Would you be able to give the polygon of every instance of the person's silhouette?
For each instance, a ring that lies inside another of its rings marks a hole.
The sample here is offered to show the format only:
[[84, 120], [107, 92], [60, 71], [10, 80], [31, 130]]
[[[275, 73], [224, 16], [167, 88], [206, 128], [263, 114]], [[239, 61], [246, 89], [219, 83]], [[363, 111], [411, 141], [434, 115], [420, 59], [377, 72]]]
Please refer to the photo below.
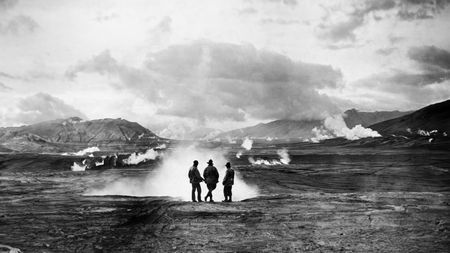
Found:
[[227, 167], [226, 174], [223, 180], [224, 190], [223, 188], [225, 200], [222, 202], [232, 202], [232, 186], [234, 183], [234, 171], [231, 167], [231, 166], [230, 162], [226, 162], [228, 163], [225, 165]]
[[208, 188], [208, 193], [205, 197], [205, 201], [207, 201], [208, 196], [210, 198], [210, 202], [214, 202], [213, 199], [212, 192], [216, 187], [218, 182], [219, 176], [219, 174], [216, 168], [216, 167], [213, 166], [213, 160], [210, 159], [208, 162], [208, 165], [205, 169], [203, 173], [203, 176]]
[[205, 180], [201, 177], [197, 167], [198, 165], [198, 161], [196, 160], [193, 161], [193, 166], [189, 169], [188, 176], [190, 180], [190, 182], [192, 186], [192, 192], [191, 194], [192, 198], [192, 202], [197, 202], [195, 199], [195, 191], [197, 191], [197, 196], [198, 202], [202, 202], [201, 197], [201, 189], [200, 182], [204, 181]]

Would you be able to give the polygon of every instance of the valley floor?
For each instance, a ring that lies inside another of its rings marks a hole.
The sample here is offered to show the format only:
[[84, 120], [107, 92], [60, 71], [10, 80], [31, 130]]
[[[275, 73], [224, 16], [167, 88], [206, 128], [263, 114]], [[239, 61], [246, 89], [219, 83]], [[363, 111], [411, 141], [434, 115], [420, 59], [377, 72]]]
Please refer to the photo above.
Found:
[[[261, 191], [259, 197], [231, 203], [197, 203], [178, 201], [165, 197], [83, 196], [80, 192], [86, 185], [95, 183], [102, 174], [140, 174], [141, 170], [119, 170], [93, 171], [75, 176], [69, 171], [48, 171], [36, 173], [34, 169], [23, 170], [11, 169], [10, 157], [0, 156], [0, 243], [18, 248], [25, 252], [340, 252], [447, 252], [450, 244], [450, 159], [439, 153], [381, 153], [373, 156], [357, 154], [323, 155], [293, 155], [293, 164], [286, 166], [261, 167], [237, 164], [236, 168], [246, 181], [258, 185]], [[221, 200], [222, 194], [216, 191], [216, 200]]]

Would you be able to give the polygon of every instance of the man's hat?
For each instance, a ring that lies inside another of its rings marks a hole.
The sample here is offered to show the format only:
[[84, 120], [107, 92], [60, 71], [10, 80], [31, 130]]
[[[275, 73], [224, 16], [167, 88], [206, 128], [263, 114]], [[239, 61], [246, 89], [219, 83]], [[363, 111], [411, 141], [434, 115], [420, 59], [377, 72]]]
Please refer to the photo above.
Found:
[[208, 165], [212, 165], [213, 164], [213, 160], [211, 158], [207, 163]]
[[225, 166], [228, 168], [232, 166], [231, 165], [230, 162], [227, 162]]
[[199, 161], [195, 160], [194, 159], [193, 164], [198, 164], [198, 162]]

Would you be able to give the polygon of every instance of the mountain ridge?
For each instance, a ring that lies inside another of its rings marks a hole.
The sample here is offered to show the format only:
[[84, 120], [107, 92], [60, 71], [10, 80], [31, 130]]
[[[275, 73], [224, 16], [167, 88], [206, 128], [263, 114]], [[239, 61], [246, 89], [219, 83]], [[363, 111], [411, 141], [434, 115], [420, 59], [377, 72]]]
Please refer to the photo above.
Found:
[[123, 146], [141, 146], [150, 145], [163, 139], [158, 136], [151, 131], [137, 123], [128, 121], [124, 119], [110, 119], [112, 118], [89, 120], [85, 121], [77, 117], [65, 119], [57, 119], [19, 127], [6, 127], [0, 128], [0, 145], [5, 149], [11, 149], [17, 151], [32, 151], [40, 149], [50, 150], [57, 149], [62, 146], [67, 147], [71, 145], [78, 147], [87, 146], [106, 146], [110, 145]]

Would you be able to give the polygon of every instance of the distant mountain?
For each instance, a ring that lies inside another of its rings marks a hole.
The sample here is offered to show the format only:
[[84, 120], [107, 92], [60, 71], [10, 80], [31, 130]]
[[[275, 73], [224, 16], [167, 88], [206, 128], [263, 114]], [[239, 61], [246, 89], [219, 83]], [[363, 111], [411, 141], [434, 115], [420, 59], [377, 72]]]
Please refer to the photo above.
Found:
[[443, 102], [430, 105], [405, 116], [381, 122], [370, 126], [370, 128], [377, 131], [383, 135], [403, 135], [408, 136], [419, 135], [426, 136], [441, 135], [448, 136], [450, 133], [450, 100], [448, 100]]
[[296, 140], [309, 138], [313, 137], [312, 129], [315, 127], [319, 127], [322, 125], [322, 121], [318, 120], [311, 120], [309, 121], [305, 120], [301, 121], [295, 120], [277, 120], [267, 123], [261, 123], [257, 125], [249, 127], [238, 129], [223, 133], [217, 136], [218, 138], [223, 139], [241, 139], [247, 136], [249, 137], [261, 139], [296, 139]]
[[363, 126], [363, 127], [367, 127], [374, 124], [399, 117], [412, 113], [412, 111], [403, 112], [399, 111], [385, 111], [365, 112], [361, 112], [355, 109], [351, 109], [344, 112], [344, 120], [346, 124], [350, 129], [359, 124]]
[[[301, 140], [309, 139], [316, 136], [312, 131], [314, 127], [318, 128], [323, 125], [323, 120], [276, 120], [268, 123], [263, 123], [250, 127], [234, 130], [219, 134], [216, 138], [225, 139], [241, 139], [247, 136], [249, 137], [261, 139], [282, 139], [286, 140], [290, 139]], [[409, 114], [412, 112], [389, 111], [361, 112], [355, 109], [345, 111], [344, 116], [344, 120], [348, 128], [352, 128], [357, 125], [362, 125], [363, 127], [367, 127], [373, 124]]]
[[130, 122], [123, 119], [101, 119], [88, 121], [84, 121], [77, 117], [48, 121], [26, 126], [0, 128], [0, 146], [5, 149], [9, 149], [19, 151], [51, 151], [61, 149], [61, 147], [70, 148], [72, 145], [74, 148], [90, 146], [107, 145], [127, 145], [142, 146], [157, 142], [160, 138], [152, 132], [135, 122]]

